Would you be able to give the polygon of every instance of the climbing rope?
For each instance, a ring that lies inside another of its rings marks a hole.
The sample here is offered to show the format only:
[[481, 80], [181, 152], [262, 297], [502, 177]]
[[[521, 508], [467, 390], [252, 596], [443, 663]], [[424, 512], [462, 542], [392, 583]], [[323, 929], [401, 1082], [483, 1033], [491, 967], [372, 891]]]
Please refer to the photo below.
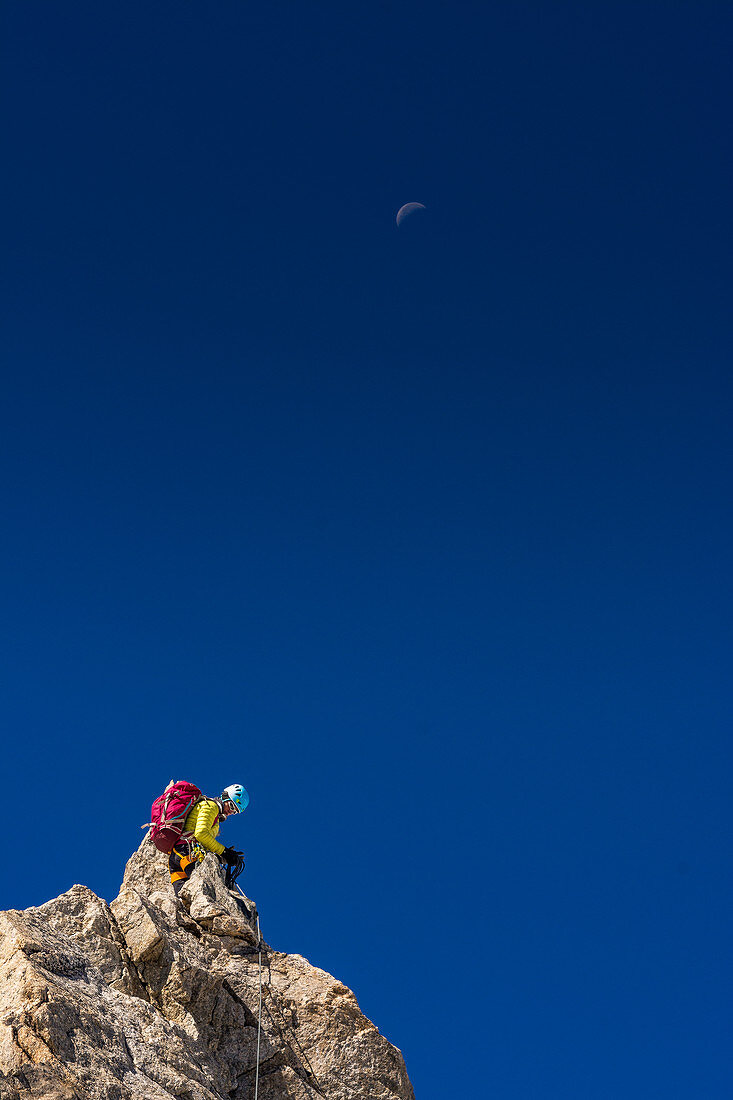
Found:
[[[254, 1100], [258, 1099], [262, 1020], [263, 998], [262, 947], [262, 941], [259, 918], [259, 913], [256, 918], [256, 927], [258, 958], [258, 1017], [257, 1028], [256, 1061]], [[296, 1037], [296, 1041], [303, 1059], [308, 1067], [307, 1073], [312, 1081], [317, 1082], [316, 1075], [306, 1053]], [[246, 902], [248, 900], [236, 881], [238, 871], [234, 876], [233, 887]], [[269, 989], [274, 1006], [282, 1017], [282, 1012], [272, 989]], [[280, 1028], [282, 1039], [287, 1042]], [[292, 1047], [288, 1044], [292, 1052]]]
[[[236, 885], [236, 880], [242, 872], [245, 864], [244, 857], [239, 853], [236, 864], [227, 866], [225, 873], [225, 885], [227, 889], [232, 890]], [[240, 893], [243, 892], [236, 886]]]
[[[256, 920], [257, 947], [258, 953], [258, 1014], [257, 1037], [256, 1070], [254, 1100], [258, 1100], [258, 1092], [263, 1005], [263, 992], [262, 939], [258, 914]], [[294, 1033], [292, 1037], [297, 1045], [300, 1058], [307, 1066], [305, 1073], [310, 1082], [317, 1086], [318, 1079], [305, 1050]], [[286, 1037], [282, 1026], [278, 1025], [274, 1018], [268, 1011], [268, 1015], [279, 1033], [282, 1040], [288, 1047], [297, 1060], [298, 1055]], [[288, 1027], [274, 991], [270, 985], [267, 986], [273, 1006], [280, 1017], [285, 1028]], [[235, 888], [243, 898], [247, 900], [238, 883]]]
[[262, 1010], [262, 945], [258, 914], [257, 920], [258, 960], [258, 969], [259, 991], [257, 1043], [255, 1089], [254, 1100], [258, 1100], [259, 1067], [260, 1057], [261, 1024]]
[[[262, 1002], [262, 943], [259, 920], [259, 915], [257, 915], [256, 924], [258, 955], [258, 983], [259, 987], [258, 1000], [258, 1015], [256, 1061], [256, 1070], [254, 1100], [258, 1100], [259, 1071], [261, 1039]], [[241, 854], [236, 864], [227, 867], [225, 875], [225, 885], [227, 889], [237, 891], [246, 902], [247, 898], [236, 880], [244, 867], [244, 860]]]
[[[258, 1094], [260, 1090], [260, 1042], [262, 1034], [262, 934], [260, 930], [260, 915], [258, 912], [258, 981], [260, 988], [258, 995], [258, 1055], [254, 1071], [254, 1100], [258, 1100]], [[238, 891], [246, 902], [247, 898], [237, 879], [241, 872], [245, 861], [241, 859], [241, 867], [227, 869], [235, 871], [231, 877], [231, 887], [228, 881], [226, 886]]]

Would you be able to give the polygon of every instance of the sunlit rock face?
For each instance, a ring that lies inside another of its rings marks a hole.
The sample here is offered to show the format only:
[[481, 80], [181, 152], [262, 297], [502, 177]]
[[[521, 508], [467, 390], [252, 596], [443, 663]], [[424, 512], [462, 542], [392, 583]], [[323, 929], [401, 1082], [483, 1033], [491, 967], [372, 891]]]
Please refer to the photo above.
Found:
[[[260, 976], [256, 906], [226, 889], [214, 857], [208, 856], [181, 893], [182, 906], [176, 907], [167, 871], [167, 861], [146, 838], [128, 862], [120, 894], [110, 905], [79, 884], [41, 907], [0, 913], [0, 1100], [128, 1100], [250, 1100], [255, 1093]], [[360, 1011], [354, 995], [345, 986], [298, 955], [281, 954], [263, 944], [258, 1096], [265, 1100], [415, 1100], [401, 1054]]]

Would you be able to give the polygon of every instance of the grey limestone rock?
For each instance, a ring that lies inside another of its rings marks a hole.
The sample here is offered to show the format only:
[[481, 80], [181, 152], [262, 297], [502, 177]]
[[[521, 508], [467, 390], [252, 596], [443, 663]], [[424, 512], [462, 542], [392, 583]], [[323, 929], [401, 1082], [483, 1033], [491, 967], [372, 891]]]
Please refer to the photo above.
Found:
[[263, 980], [258, 1095], [265, 1100], [415, 1100], [401, 1054], [361, 1012], [352, 991], [299, 956], [280, 953], [263, 944], [258, 951], [258, 921], [255, 903], [226, 890], [214, 857], [208, 857], [194, 872], [176, 905], [167, 871], [167, 861], [146, 838], [128, 862], [119, 895], [110, 905], [79, 884], [41, 907], [0, 913], [0, 1100], [251, 1100], [255, 1089], [260, 974]]

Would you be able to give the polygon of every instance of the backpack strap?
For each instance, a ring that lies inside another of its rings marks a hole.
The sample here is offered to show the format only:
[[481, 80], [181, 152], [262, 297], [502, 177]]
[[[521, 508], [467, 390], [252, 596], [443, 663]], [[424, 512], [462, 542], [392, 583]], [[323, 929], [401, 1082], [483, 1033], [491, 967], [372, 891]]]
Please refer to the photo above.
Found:
[[[195, 833], [188, 831], [181, 829], [181, 840], [184, 841], [189, 842], [195, 839]], [[192, 811], [200, 802], [204, 800], [203, 796], [194, 801], [188, 809], [184, 818], [184, 821]]]

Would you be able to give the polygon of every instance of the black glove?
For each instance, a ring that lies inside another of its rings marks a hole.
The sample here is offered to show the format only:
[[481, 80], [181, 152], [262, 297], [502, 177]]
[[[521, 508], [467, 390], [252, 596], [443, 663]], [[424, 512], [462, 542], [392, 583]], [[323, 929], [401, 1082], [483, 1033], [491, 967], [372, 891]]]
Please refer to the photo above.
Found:
[[238, 851], [231, 847], [226, 847], [222, 853], [220, 858], [229, 866], [235, 866], [243, 856], [243, 853]]

